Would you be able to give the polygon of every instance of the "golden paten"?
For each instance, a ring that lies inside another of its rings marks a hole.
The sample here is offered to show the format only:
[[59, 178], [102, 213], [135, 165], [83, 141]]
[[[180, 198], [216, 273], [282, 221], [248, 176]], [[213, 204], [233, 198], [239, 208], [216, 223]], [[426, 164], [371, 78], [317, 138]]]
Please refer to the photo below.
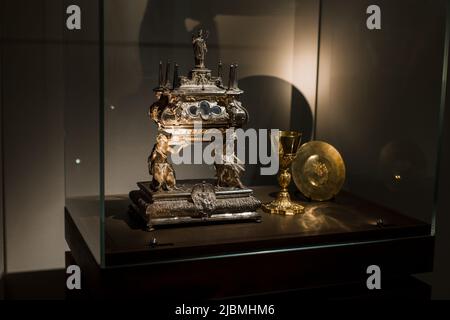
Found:
[[341, 189], [345, 180], [345, 164], [340, 154], [334, 147], [327, 143], [319, 141], [313, 141], [303, 145], [298, 151], [298, 155], [292, 165], [292, 171], [294, 182], [302, 194], [309, 199], [317, 201], [326, 201], [335, 197]]
[[289, 172], [289, 168], [296, 157], [298, 148], [300, 144], [302, 135], [298, 132], [292, 131], [280, 131], [279, 140], [279, 158], [280, 162], [279, 167], [280, 169], [278, 177], [278, 182], [281, 188], [275, 200], [269, 203], [263, 204], [262, 208], [266, 212], [274, 214], [293, 215], [304, 213], [304, 207], [299, 203], [292, 201], [288, 191], [288, 187], [291, 181], [291, 173]]

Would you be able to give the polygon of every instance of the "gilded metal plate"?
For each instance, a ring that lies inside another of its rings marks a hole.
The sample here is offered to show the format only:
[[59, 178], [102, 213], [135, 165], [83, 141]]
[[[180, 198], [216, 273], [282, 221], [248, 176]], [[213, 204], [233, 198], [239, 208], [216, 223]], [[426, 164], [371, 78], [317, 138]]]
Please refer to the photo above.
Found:
[[345, 177], [346, 171], [344, 162], [340, 154], [334, 147], [327, 143], [319, 141], [313, 141], [303, 145], [299, 150], [296, 160], [292, 163], [292, 171], [293, 179], [297, 187], [303, 195], [312, 200], [319, 201], [326, 201], [331, 199], [337, 195], [341, 189], [345, 181]]

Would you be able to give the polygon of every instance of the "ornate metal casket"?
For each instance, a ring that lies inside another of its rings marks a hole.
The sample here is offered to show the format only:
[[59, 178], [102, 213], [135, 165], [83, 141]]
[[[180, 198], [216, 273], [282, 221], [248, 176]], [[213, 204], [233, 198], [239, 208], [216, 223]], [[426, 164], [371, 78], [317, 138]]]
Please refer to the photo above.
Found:
[[207, 35], [201, 31], [192, 38], [196, 66], [185, 76], [179, 76], [179, 66], [175, 63], [173, 79], [170, 81], [171, 64], [167, 63], [165, 71], [161, 62], [159, 66], [159, 86], [154, 90], [157, 100], [150, 108], [149, 116], [158, 124], [157, 141], [149, 158], [149, 171], [153, 178], [151, 182], [138, 182], [139, 190], [130, 192], [133, 210], [144, 218], [149, 229], [159, 225], [194, 223], [207, 223], [242, 220], [253, 221], [260, 221], [261, 217], [257, 210], [261, 204], [253, 195], [252, 190], [243, 186], [240, 177], [244, 169], [234, 154], [234, 137], [232, 141], [232, 154], [224, 152], [220, 162], [215, 162], [217, 180], [202, 180], [176, 181], [174, 168], [168, 159], [170, 155], [193, 143], [211, 142], [205, 133], [213, 129], [225, 137], [228, 129], [240, 128], [247, 123], [249, 116], [239, 99], [243, 91], [238, 88], [237, 65], [231, 65], [227, 85], [223, 84], [222, 65], [219, 61], [217, 76], [212, 76], [212, 71], [206, 68], [204, 63], [207, 50], [206, 43]]

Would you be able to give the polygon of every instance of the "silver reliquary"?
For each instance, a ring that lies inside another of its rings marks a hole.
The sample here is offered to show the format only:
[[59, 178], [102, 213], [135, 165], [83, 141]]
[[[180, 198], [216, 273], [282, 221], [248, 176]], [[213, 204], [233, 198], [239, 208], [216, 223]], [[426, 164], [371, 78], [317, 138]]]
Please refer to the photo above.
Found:
[[[151, 182], [138, 182], [139, 190], [130, 192], [133, 210], [144, 218], [149, 229], [159, 225], [166, 225], [192, 223], [206, 223], [236, 221], [260, 221], [261, 217], [257, 210], [261, 204], [253, 195], [253, 191], [242, 184], [241, 179], [244, 168], [235, 155], [235, 137], [230, 140], [228, 135], [229, 129], [240, 128], [248, 122], [249, 114], [240, 101], [240, 96], [244, 92], [238, 88], [238, 65], [230, 65], [227, 85], [223, 80], [223, 65], [219, 62], [216, 76], [212, 76], [212, 71], [205, 67], [205, 58], [207, 51], [206, 42], [208, 35], [201, 30], [192, 39], [195, 61], [195, 66], [187, 76], [179, 76], [179, 65], [174, 64], [173, 79], [170, 81], [171, 65], [168, 61], [165, 67], [160, 62], [159, 69], [159, 86], [154, 90], [157, 100], [150, 108], [149, 116], [159, 126], [155, 144], [148, 161], [149, 172], [152, 177]], [[211, 143], [211, 138], [207, 133], [212, 130], [223, 136], [223, 141], [229, 141], [223, 144], [219, 161], [215, 161], [216, 180], [200, 180], [196, 179], [181, 181], [177, 181], [174, 167], [169, 157], [192, 143]]]

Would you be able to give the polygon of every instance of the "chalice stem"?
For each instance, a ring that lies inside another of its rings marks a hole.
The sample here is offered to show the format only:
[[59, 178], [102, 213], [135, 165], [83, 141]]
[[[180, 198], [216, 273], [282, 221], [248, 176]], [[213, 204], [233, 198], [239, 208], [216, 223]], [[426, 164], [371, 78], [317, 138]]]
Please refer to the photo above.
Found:
[[288, 191], [288, 187], [290, 183], [291, 179], [291, 175], [289, 171], [289, 169], [281, 169], [281, 171], [278, 177], [279, 186], [281, 187], [281, 192], [286, 192]]

